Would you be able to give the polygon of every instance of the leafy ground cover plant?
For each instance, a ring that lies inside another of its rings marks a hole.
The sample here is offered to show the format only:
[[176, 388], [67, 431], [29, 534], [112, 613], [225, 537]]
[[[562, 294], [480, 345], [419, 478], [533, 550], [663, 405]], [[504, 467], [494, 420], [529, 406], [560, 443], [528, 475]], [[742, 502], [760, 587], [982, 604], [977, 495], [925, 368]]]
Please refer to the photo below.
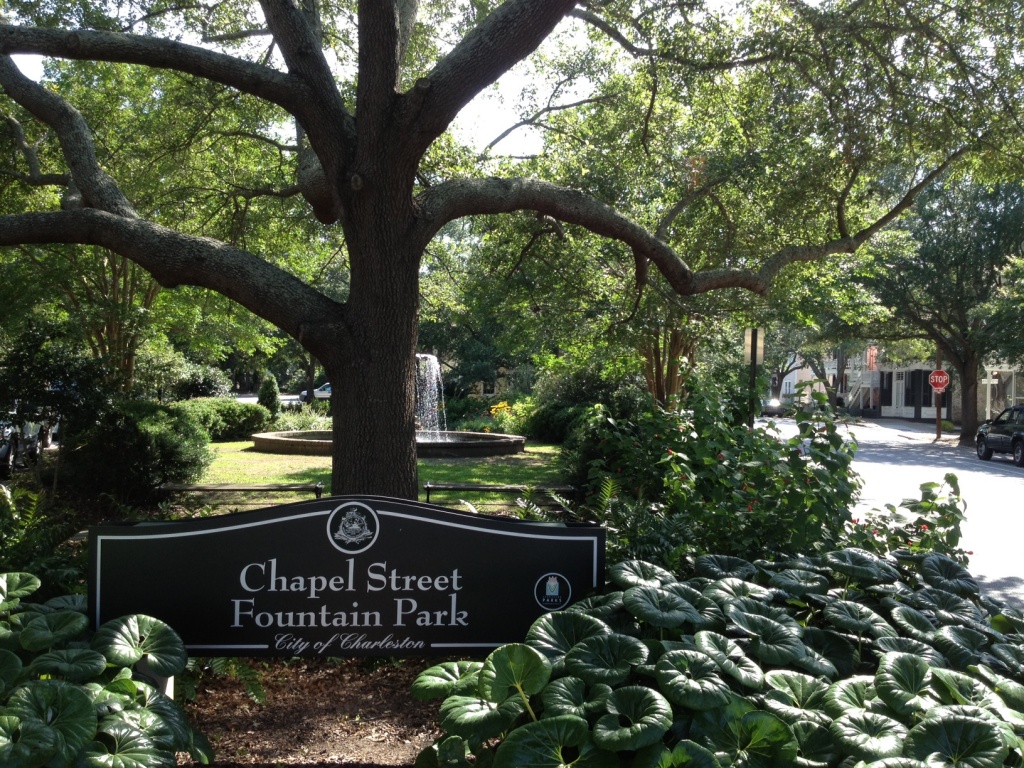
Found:
[[92, 634], [89, 630], [84, 596], [65, 596], [38, 603], [24, 601], [41, 587], [38, 578], [27, 572], [0, 573], [0, 764], [6, 768], [173, 768], [178, 752], [189, 752], [194, 760], [208, 765], [213, 753], [203, 737], [191, 728], [182, 709], [132, 670], [143, 659], [155, 676], [170, 677], [183, 671], [188, 657], [180, 638], [169, 626], [151, 617], [132, 615], [105, 623]]
[[417, 699], [441, 699], [440, 722], [444, 735], [417, 759], [417, 768], [472, 765], [499, 768], [724, 766], [766, 767], [922, 768], [929, 766], [1021, 766], [1024, 742], [1024, 616], [980, 594], [978, 584], [958, 562], [943, 554], [918, 555], [904, 549], [884, 558], [862, 549], [848, 548], [815, 556], [752, 562], [729, 556], [705, 555], [693, 559], [686, 573], [674, 573], [645, 561], [629, 560], [610, 567], [607, 591], [536, 620], [524, 642], [501, 646], [482, 661], [447, 661], [423, 671], [412, 688]]

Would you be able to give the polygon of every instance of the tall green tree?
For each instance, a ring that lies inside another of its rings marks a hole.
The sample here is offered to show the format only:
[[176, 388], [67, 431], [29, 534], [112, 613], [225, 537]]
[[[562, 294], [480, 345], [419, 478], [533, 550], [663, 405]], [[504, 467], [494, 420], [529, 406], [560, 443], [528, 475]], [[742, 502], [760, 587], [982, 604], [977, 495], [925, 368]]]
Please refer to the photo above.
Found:
[[932, 187], [917, 200], [914, 217], [905, 228], [879, 243], [876, 262], [866, 282], [899, 321], [933, 342], [958, 375], [961, 404], [961, 444], [972, 444], [978, 427], [978, 387], [980, 366], [987, 357], [1000, 353], [1001, 324], [994, 321], [1004, 292], [1004, 276], [1009, 266], [1024, 255], [1024, 188], [1019, 184], [984, 185], [967, 178], [951, 177]]
[[[978, 149], [998, 146], [1017, 98], [1016, 4], [997, 0], [984, 4], [900, 0], [816, 2], [753, 0], [727, 8], [662, 0], [616, 0], [586, 5], [570, 0], [342, 0], [338, 3], [230, 0], [212, 8], [137, 0], [118, 4], [12, 1], [0, 30], [0, 77], [4, 113], [24, 128], [7, 136], [8, 184], [55, 191], [48, 196], [19, 196], [22, 207], [0, 216], [0, 246], [57, 243], [101, 246], [144, 267], [165, 288], [191, 284], [219, 292], [290, 334], [321, 362], [335, 387], [333, 491], [416, 494], [414, 375], [421, 263], [426, 248], [449, 223], [473, 216], [531, 211], [605, 240], [633, 266], [640, 287], [653, 266], [680, 296], [737, 288], [764, 293], [786, 265], [856, 250], [899, 216], [942, 170]], [[596, 91], [549, 122], [559, 163], [468, 162], [447, 132], [462, 108], [527, 58], [556, 80]], [[152, 207], [131, 191], [129, 173], [106, 163], [111, 149], [129, 150], [133, 133], [95, 141], [105, 122], [117, 116], [150, 131], [153, 127], [119, 82], [136, 68], [164, 70], [166, 88], [151, 95], [172, 105], [166, 149], [182, 166], [149, 177], [151, 192], [173, 191]], [[329, 295], [302, 266], [306, 249], [332, 239], [343, 240], [350, 287], [344, 297]], [[297, 213], [293, 244], [247, 236], [251, 226], [242, 189]], [[23, 76], [10, 56], [21, 52], [75, 61], [76, 89], [63, 79], [41, 84]], [[622, 136], [630, 134], [656, 174], [614, 174]], [[83, 107], [89, 87], [122, 92], [117, 113]], [[532, 55], [557, 30], [566, 30], [573, 52]], [[607, 110], [606, 131], [577, 131], [591, 116]], [[723, 263], [699, 259], [706, 244], [733, 254]], [[678, 146], [649, 140], [684, 135]], [[28, 147], [45, 149], [34, 166]], [[208, 183], [191, 178], [205, 167]]]

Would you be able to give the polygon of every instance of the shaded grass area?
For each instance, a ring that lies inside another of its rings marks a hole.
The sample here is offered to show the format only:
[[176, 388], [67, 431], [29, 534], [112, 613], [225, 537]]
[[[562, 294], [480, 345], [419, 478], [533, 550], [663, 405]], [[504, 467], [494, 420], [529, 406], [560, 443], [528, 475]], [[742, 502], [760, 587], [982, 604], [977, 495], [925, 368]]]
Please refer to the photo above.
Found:
[[[529, 444], [523, 453], [488, 458], [423, 459], [419, 461], [420, 500], [425, 500], [424, 483], [455, 483], [534, 486], [563, 483], [557, 464], [560, 446], [544, 444]], [[213, 443], [215, 459], [202, 479], [203, 483], [259, 484], [323, 482], [325, 488], [330, 489], [331, 458], [327, 456], [306, 456], [264, 453], [254, 450], [251, 441]], [[308, 499], [308, 494], [286, 493], [220, 493], [216, 494], [194, 494], [198, 502], [222, 507], [248, 508]], [[459, 500], [463, 498], [482, 511], [498, 511], [514, 507], [515, 494], [465, 493], [433, 491], [430, 498], [431, 503], [465, 509]]]

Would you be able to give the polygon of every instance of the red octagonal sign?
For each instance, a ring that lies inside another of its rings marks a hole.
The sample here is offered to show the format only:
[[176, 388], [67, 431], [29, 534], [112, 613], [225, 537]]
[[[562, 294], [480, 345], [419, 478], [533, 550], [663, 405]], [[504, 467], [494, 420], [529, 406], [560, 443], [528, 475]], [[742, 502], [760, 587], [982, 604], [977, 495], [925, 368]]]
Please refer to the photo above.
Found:
[[940, 392], [944, 390], [948, 387], [950, 380], [950, 376], [946, 371], [940, 370], [934, 370], [929, 375], [929, 383], [935, 391]]

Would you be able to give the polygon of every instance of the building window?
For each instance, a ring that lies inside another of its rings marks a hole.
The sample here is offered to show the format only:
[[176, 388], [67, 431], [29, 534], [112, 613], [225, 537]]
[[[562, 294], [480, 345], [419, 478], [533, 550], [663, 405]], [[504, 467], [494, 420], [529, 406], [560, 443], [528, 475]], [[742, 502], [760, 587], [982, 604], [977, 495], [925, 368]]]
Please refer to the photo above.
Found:
[[481, 382], [481, 391], [482, 395], [487, 396], [492, 396], [496, 394], [496, 385], [494, 381], [485, 380]]

